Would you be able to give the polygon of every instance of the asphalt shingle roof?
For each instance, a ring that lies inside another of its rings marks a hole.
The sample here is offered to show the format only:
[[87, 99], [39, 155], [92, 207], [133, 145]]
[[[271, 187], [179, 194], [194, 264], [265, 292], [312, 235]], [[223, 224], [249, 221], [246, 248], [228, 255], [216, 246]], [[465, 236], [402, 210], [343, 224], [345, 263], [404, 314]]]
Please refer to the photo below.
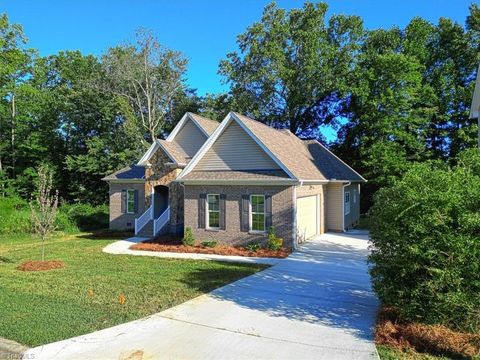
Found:
[[157, 140], [166, 151], [168, 154], [174, 161], [175, 162], [179, 164], [184, 164], [188, 163], [191, 159], [185, 152], [178, 143], [171, 141], [161, 140]]
[[279, 131], [264, 124], [241, 114], [235, 113], [237, 117], [286, 167], [297, 179], [306, 180], [333, 180], [360, 181], [365, 181], [362, 177], [317, 141], [304, 141], [293, 134], [283, 130]]
[[268, 180], [289, 179], [286, 173], [282, 170], [267, 170], [255, 171], [249, 170], [247, 171], [194, 171], [187, 174], [183, 179], [190, 180]]
[[145, 178], [145, 168], [141, 166], [133, 165], [121, 169], [103, 178], [102, 180], [144, 180]]
[[189, 114], [202, 128], [209, 136], [213, 133], [220, 124], [219, 122], [210, 119], [193, 113], [189, 113]]

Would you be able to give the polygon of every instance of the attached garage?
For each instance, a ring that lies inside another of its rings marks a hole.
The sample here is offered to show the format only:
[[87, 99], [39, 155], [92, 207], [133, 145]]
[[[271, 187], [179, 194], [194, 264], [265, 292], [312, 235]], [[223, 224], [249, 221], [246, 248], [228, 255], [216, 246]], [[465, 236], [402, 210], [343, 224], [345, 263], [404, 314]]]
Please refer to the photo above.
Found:
[[319, 220], [320, 218], [318, 202], [318, 196], [317, 195], [311, 196], [297, 198], [297, 204], [296, 202], [297, 212], [297, 228], [299, 239], [303, 239], [301, 240], [304, 241], [314, 236], [319, 233]]

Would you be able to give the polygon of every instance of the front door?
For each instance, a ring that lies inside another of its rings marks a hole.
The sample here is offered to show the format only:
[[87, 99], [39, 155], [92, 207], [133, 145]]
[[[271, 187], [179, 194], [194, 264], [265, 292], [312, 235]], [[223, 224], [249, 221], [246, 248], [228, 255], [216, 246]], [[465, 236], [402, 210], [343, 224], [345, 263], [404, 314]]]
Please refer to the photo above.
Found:
[[154, 207], [154, 217], [155, 219], [159, 217], [167, 208], [169, 203], [169, 188], [166, 186], [160, 185], [154, 187], [154, 199], [153, 203]]

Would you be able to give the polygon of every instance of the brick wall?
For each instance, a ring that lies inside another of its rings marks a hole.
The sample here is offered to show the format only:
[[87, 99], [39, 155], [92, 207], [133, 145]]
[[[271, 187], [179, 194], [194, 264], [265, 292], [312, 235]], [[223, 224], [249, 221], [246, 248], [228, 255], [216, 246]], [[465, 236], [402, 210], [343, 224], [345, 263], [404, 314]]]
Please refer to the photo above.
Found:
[[[155, 186], [162, 185], [169, 187], [169, 199], [171, 210], [171, 232], [183, 231], [183, 188], [178, 184], [172, 182], [178, 175], [181, 170], [166, 165], [164, 164], [171, 161], [163, 151], [159, 149], [150, 160], [151, 165], [145, 169], [145, 175], [146, 181], [142, 183], [110, 183], [110, 229], [133, 229], [135, 219], [142, 215], [151, 204], [153, 190]], [[138, 196], [138, 212], [135, 214], [121, 214], [122, 190], [134, 189], [139, 191]]]
[[[145, 198], [145, 183], [110, 183], [109, 186], [110, 218], [110, 229], [116, 229], [120, 230], [127, 229], [134, 229], [135, 218], [141, 215], [146, 209], [145, 202], [140, 200]], [[138, 190], [138, 197], [139, 201], [138, 206], [138, 212], [134, 214], [127, 214], [122, 213], [122, 190], [129, 190], [127, 189]]]
[[[240, 231], [241, 217], [241, 197], [245, 194], [267, 194], [272, 196], [272, 222], [278, 236], [284, 239], [284, 246], [291, 248], [293, 244], [293, 187], [277, 186], [209, 186], [185, 185], [185, 217], [185, 227], [191, 227], [194, 233], [195, 239], [199, 242], [209, 239], [234, 245], [245, 245], [248, 241], [255, 240], [265, 242], [267, 238], [267, 234], [254, 234]], [[199, 195], [208, 193], [219, 194], [226, 194], [226, 230], [211, 230], [198, 228], [198, 207]]]

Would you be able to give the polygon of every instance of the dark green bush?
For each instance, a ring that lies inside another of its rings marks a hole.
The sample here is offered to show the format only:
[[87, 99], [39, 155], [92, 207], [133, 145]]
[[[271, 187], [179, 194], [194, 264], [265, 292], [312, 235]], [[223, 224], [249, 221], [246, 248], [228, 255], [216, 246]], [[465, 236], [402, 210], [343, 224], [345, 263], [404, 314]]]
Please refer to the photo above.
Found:
[[[108, 228], [109, 221], [108, 210], [108, 206], [104, 205], [98, 206], [93, 206], [86, 204], [64, 204], [59, 207], [55, 222], [56, 226], [56, 230], [66, 232], [87, 231], [102, 229]], [[0, 199], [0, 234], [17, 233], [28, 233], [32, 232], [31, 212], [28, 202], [16, 196], [12, 196]]]
[[29, 203], [17, 196], [9, 196], [11, 197], [0, 198], [0, 234], [17, 233], [28, 233], [32, 231], [32, 225], [30, 217]]
[[260, 248], [260, 243], [257, 241], [253, 240], [249, 242], [248, 242], [246, 246], [245, 247], [248, 251], [255, 252], [257, 252]]
[[195, 240], [192, 229], [191, 227], [186, 227], [185, 229], [184, 236], [182, 240], [182, 244], [185, 246], [194, 246], [195, 242]]
[[393, 187], [381, 189], [375, 196], [374, 205], [370, 211], [371, 220], [370, 224], [373, 249], [370, 259], [374, 289], [385, 304], [396, 306], [406, 320], [439, 323], [462, 330], [475, 331], [480, 330], [480, 179], [480, 153], [476, 150], [462, 154], [455, 168], [450, 169], [443, 165], [425, 164], [413, 166]]
[[219, 244], [218, 243], [216, 240], [207, 240], [205, 241], [204, 241], [200, 244], [204, 247], [214, 248], [215, 247]]
[[78, 203], [76, 204], [65, 204], [60, 207], [60, 213], [65, 214], [68, 219], [81, 231], [90, 231], [108, 228], [109, 222], [109, 210], [107, 205], [94, 206], [87, 204]]

